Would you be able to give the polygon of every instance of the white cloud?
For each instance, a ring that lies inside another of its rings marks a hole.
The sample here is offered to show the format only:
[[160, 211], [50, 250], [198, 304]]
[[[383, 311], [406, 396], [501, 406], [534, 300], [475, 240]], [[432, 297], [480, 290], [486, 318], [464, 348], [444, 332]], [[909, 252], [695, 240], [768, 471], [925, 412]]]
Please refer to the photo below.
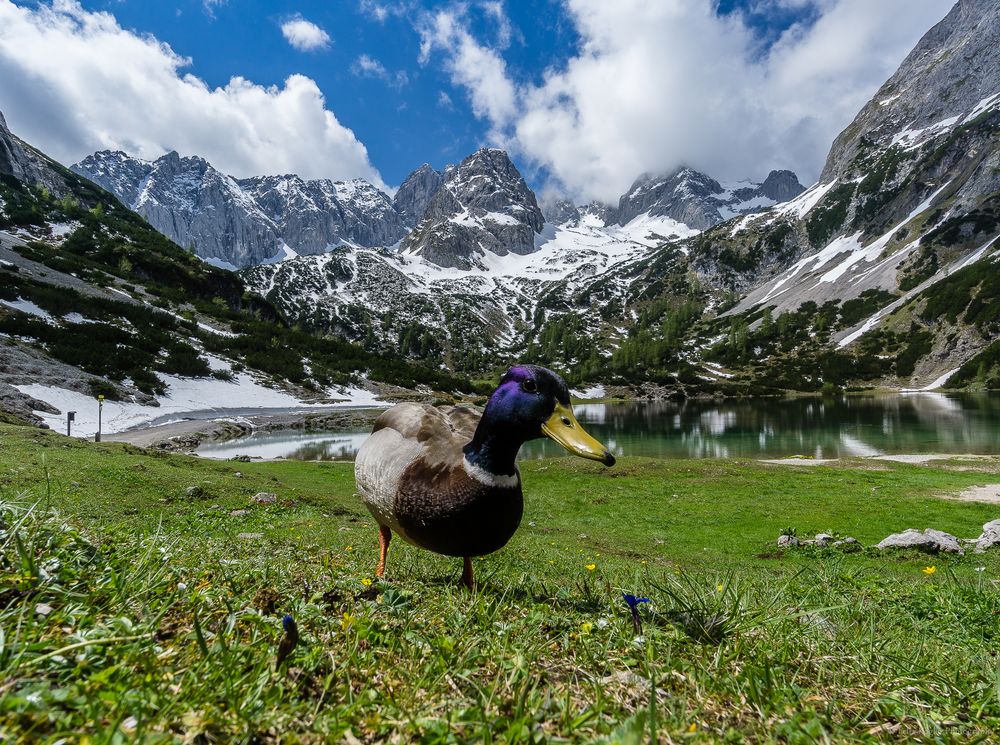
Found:
[[295, 172], [306, 178], [366, 178], [376, 185], [384, 186], [363, 145], [325, 106], [324, 95], [312, 79], [292, 74], [281, 86], [265, 87], [236, 76], [224, 87], [214, 88], [184, 70], [191, 62], [175, 53], [169, 46], [148, 35], [141, 36], [120, 27], [110, 13], [85, 11], [78, 3], [64, 0], [34, 8], [20, 7], [6, 0], [0, 2], [0, 106], [12, 130], [60, 161], [71, 164], [97, 149], [120, 149], [140, 157], [155, 158], [170, 150], [203, 156], [224, 172], [239, 176]]
[[390, 73], [380, 61], [366, 54], [362, 54], [354, 60], [351, 66], [351, 72], [358, 77], [365, 77], [379, 79], [394, 87], [402, 87], [410, 81], [406, 71], [398, 71], [394, 73]]
[[517, 112], [515, 85], [508, 76], [505, 62], [496, 50], [481, 44], [474, 38], [467, 28], [464, 7], [458, 6], [422, 16], [417, 29], [421, 38], [420, 62], [425, 65], [434, 51], [443, 51], [446, 68], [454, 83], [467, 89], [474, 114], [494, 124], [493, 139], [501, 137], [500, 128], [508, 124]]
[[300, 16], [298, 16], [281, 23], [281, 31], [284, 37], [292, 47], [300, 51], [315, 51], [328, 48], [331, 43], [330, 36], [322, 28]]
[[[772, 168], [793, 168], [804, 181], [816, 179], [832, 140], [895, 69], [923, 33], [949, 10], [950, 0], [763, 0], [784, 7], [811, 8], [819, 18], [814, 24], [793, 26], [767, 51], [738, 14], [717, 15], [714, 0], [565, 0], [565, 7], [581, 39], [577, 53], [562, 65], [545, 71], [541, 82], [517, 84], [502, 59], [503, 23], [498, 17], [499, 39], [493, 44], [480, 43], [469, 31], [468, 5], [449, 6], [418, 23], [423, 61], [439, 54], [454, 84], [467, 90], [474, 114], [490, 122], [492, 141], [514, 150], [530, 164], [545, 170], [575, 196], [611, 200], [626, 190], [636, 175], [645, 171], [667, 171], [685, 162], [720, 178], [763, 177]], [[496, 8], [484, 11], [496, 18]]]

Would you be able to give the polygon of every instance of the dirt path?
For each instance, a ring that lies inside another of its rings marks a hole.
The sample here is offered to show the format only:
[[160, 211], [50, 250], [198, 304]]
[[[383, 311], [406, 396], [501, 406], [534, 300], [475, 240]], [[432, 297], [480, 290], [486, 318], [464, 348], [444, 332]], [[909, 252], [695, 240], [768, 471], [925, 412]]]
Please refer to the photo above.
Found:
[[961, 501], [968, 501], [993, 504], [1000, 504], [1000, 484], [989, 484], [987, 485], [970, 487], [958, 494], [950, 497]]

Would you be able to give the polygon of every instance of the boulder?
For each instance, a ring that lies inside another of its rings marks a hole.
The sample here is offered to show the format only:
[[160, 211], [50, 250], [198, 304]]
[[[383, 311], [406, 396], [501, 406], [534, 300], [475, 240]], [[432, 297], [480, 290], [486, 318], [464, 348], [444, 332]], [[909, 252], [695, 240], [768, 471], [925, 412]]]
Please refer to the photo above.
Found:
[[948, 553], [965, 554], [956, 536], [932, 528], [921, 531], [913, 529], [908, 529], [902, 533], [892, 534], [881, 541], [876, 547], [881, 550], [888, 549], [913, 549], [933, 554], [942, 553]]
[[276, 503], [277, 499], [277, 494], [265, 492], [259, 492], [251, 498], [251, 503], [262, 505], [270, 505]]
[[815, 536], [815, 544], [818, 546], [826, 546], [833, 541], [833, 536], [829, 534], [824, 533], [820, 533]]
[[202, 487], [196, 485], [194, 486], [189, 486], [185, 491], [187, 498], [198, 499], [204, 496], [204, 491]]
[[782, 535], [778, 537], [777, 542], [778, 547], [784, 548], [797, 546], [799, 543], [798, 539], [792, 535]]
[[979, 538], [975, 541], [975, 553], [981, 553], [992, 547], [1000, 545], [1000, 520], [994, 520], [983, 525], [983, 531]]

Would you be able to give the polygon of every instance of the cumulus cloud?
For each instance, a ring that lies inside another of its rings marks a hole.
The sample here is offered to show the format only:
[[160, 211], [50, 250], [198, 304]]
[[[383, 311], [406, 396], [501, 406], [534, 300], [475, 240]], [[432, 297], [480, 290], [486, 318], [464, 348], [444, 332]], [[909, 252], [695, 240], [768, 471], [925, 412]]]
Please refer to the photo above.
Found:
[[286, 21], [281, 24], [281, 31], [284, 37], [292, 47], [300, 51], [315, 51], [329, 48], [331, 41], [330, 36], [322, 28], [300, 16], [297, 16]]
[[71, 164], [97, 149], [120, 149], [140, 157], [155, 158], [170, 150], [203, 156], [223, 171], [238, 176], [295, 172], [306, 178], [366, 178], [376, 185], [384, 186], [363, 145], [326, 107], [323, 94], [311, 78], [293, 74], [280, 86], [262, 86], [237, 76], [223, 87], [213, 88], [185, 70], [191, 62], [154, 37], [124, 30], [110, 13], [85, 11], [78, 3], [64, 0], [32, 8], [19, 7], [8, 0], [0, 0], [0, 106], [12, 130], [60, 161]]
[[565, 0], [565, 7], [580, 39], [578, 51], [565, 63], [547, 70], [539, 82], [514, 81], [503, 59], [502, 21], [498, 40], [480, 41], [471, 34], [467, 5], [448, 6], [418, 22], [422, 59], [439, 56], [453, 83], [467, 91], [473, 112], [490, 123], [492, 141], [515, 151], [575, 197], [611, 200], [626, 190], [635, 176], [645, 171], [666, 171], [687, 163], [722, 179], [765, 176], [770, 168], [792, 168], [806, 182], [817, 178], [832, 140], [890, 75], [922, 34], [947, 13], [951, 2], [935, 0], [760, 0], [757, 11], [767, 6], [805, 10], [813, 22], [793, 25], [769, 46], [763, 45], [744, 17], [734, 13], [718, 15], [714, 0]]
[[506, 64], [498, 51], [477, 41], [468, 29], [464, 5], [421, 15], [417, 30], [421, 36], [420, 63], [426, 64], [435, 50], [443, 53], [445, 67], [454, 83], [465, 88], [468, 92], [473, 111], [479, 117], [495, 125], [491, 135], [494, 140], [500, 138], [502, 130], [517, 115], [516, 88], [507, 73]]

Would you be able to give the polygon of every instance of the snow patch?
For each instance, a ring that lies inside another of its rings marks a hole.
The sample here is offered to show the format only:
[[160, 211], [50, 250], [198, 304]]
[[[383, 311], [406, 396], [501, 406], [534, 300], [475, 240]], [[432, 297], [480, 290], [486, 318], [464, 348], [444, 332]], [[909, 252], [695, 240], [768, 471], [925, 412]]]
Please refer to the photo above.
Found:
[[[167, 394], [159, 398], [160, 407], [125, 402], [105, 401], [103, 408], [102, 431], [109, 434], [140, 426], [170, 415], [181, 417], [186, 413], [197, 411], [213, 411], [224, 417], [227, 411], [237, 411], [245, 408], [286, 410], [344, 408], [362, 406], [384, 406], [370, 391], [348, 386], [331, 392], [331, 396], [344, 399], [336, 404], [304, 403], [289, 393], [262, 385], [247, 373], [235, 375], [232, 382], [209, 378], [185, 378], [169, 375], [161, 375], [168, 388]], [[36, 412], [49, 426], [58, 431], [65, 426], [65, 412], [77, 411], [73, 432], [78, 437], [92, 437], [97, 431], [98, 405], [92, 396], [56, 387], [31, 384], [15, 386], [18, 390], [57, 408], [62, 413], [54, 415], [43, 412]], [[212, 362], [217, 365], [225, 362], [216, 357]]]
[[21, 312], [40, 318], [50, 324], [55, 323], [55, 320], [53, 316], [33, 302], [22, 298], [19, 298], [13, 301], [0, 299], [0, 304]]

